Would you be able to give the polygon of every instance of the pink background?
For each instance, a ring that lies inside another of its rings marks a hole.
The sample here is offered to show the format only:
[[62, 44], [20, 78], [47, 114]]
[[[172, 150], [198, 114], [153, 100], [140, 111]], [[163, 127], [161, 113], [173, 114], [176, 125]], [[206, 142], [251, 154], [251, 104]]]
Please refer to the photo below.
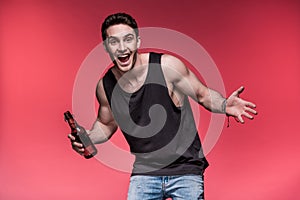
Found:
[[[184, 33], [200, 43], [209, 53], [217, 65], [223, 77], [227, 95], [243, 84], [246, 88], [242, 98], [250, 99], [256, 103], [259, 114], [254, 121], [246, 121], [245, 125], [237, 124], [232, 118], [230, 127], [224, 129], [217, 144], [207, 157], [210, 165], [205, 174], [205, 188], [206, 198], [210, 200], [225, 199], [289, 200], [297, 199], [300, 195], [299, 189], [300, 181], [299, 135], [300, 90], [300, 3], [295, 0], [269, 1], [216, 1], [181, 0], [165, 1], [154, 0], [150, 1], [117, 0], [84, 1], [11, 1], [5, 0], [0, 2], [0, 128], [0, 199], [6, 200], [59, 199], [125, 199], [130, 175], [107, 167], [95, 159], [86, 160], [73, 153], [67, 138], [69, 130], [62, 117], [63, 111], [72, 109], [72, 90], [77, 71], [88, 53], [100, 42], [100, 24], [108, 14], [121, 11], [128, 12], [134, 16], [141, 27], [164, 27]], [[118, 145], [126, 147], [122, 134], [118, 133], [111, 139]], [[207, 121], [202, 120], [200, 129], [205, 132]]]

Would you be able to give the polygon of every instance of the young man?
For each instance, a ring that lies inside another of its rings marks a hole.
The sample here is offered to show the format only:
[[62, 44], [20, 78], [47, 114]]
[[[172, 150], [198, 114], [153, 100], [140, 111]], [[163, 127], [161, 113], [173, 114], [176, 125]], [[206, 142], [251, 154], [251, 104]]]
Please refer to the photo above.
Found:
[[[239, 98], [239, 94], [243, 91], [243, 87], [235, 91], [226, 99], [219, 93], [204, 86], [194, 74], [177, 58], [168, 54], [148, 53], [139, 53], [138, 49], [141, 42], [136, 22], [130, 15], [123, 13], [117, 13], [107, 17], [102, 25], [102, 36], [105, 48], [114, 64], [99, 82], [97, 86], [96, 95], [100, 105], [97, 118], [91, 130], [87, 132], [94, 143], [102, 143], [108, 140], [115, 132], [119, 125], [130, 147], [130, 151], [136, 156], [133, 168], [128, 195], [128, 200], [164, 199], [168, 198], [177, 199], [204, 199], [203, 173], [208, 164], [202, 151], [201, 144], [193, 117], [192, 110], [188, 100], [188, 96], [212, 112], [227, 114], [235, 118], [238, 122], [244, 123], [243, 117], [253, 119], [252, 115], [256, 113], [254, 104]], [[74, 150], [79, 153], [83, 152], [82, 144], [74, 142], [75, 138], [69, 135]]]

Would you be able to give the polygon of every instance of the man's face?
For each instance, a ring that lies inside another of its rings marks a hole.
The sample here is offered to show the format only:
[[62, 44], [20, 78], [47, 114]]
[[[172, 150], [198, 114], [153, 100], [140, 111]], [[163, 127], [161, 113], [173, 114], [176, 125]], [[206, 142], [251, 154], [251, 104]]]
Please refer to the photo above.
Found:
[[137, 50], [139, 47], [140, 43], [140, 39], [136, 35], [134, 31], [134, 29], [127, 25], [123, 24], [117, 24], [119, 25], [114, 25], [109, 27], [106, 31], [107, 31], [107, 38], [105, 42], [107, 52], [109, 53], [111, 58], [113, 61], [121, 71], [126, 72], [130, 70], [134, 65], [136, 61], [136, 58]]

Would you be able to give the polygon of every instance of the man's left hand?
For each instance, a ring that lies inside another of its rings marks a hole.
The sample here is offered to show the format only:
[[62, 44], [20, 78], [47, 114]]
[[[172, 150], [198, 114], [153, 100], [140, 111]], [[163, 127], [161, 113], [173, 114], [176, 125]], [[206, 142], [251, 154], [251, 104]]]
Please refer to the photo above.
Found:
[[243, 116], [249, 119], [253, 119], [254, 118], [253, 115], [256, 115], [258, 111], [254, 110], [256, 107], [257, 106], [253, 103], [248, 101], [243, 100], [238, 96], [244, 91], [244, 87], [243, 86], [241, 87], [235, 91], [228, 97], [226, 107], [226, 114], [233, 117], [239, 122], [244, 123], [244, 121]]

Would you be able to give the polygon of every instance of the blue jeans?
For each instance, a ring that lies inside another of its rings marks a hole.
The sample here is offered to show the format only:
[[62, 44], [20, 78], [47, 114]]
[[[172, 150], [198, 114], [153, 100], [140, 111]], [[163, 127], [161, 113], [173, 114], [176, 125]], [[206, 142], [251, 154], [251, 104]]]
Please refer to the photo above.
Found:
[[128, 196], [127, 200], [163, 200], [169, 198], [176, 200], [204, 200], [204, 185], [203, 176], [197, 175], [168, 176], [145, 176], [135, 175], [130, 178], [130, 183], [128, 192]]

